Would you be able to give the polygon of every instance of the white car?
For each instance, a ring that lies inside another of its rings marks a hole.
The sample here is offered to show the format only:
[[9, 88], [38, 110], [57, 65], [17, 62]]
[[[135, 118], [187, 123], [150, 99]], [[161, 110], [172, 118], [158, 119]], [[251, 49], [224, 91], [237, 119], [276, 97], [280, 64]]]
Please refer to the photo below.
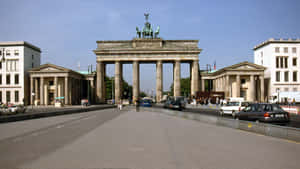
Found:
[[226, 114], [231, 115], [235, 118], [237, 112], [238, 112], [245, 108], [249, 103], [250, 102], [236, 101], [232, 101], [228, 102], [225, 106], [224, 104], [220, 109], [220, 115], [222, 116]]

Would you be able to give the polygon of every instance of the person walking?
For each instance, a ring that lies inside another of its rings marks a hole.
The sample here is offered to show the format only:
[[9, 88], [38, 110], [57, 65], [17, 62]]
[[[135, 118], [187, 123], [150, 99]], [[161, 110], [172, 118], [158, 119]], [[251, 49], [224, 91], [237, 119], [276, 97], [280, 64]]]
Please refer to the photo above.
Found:
[[136, 112], [139, 112], [139, 99], [137, 99], [135, 103], [136, 108]]

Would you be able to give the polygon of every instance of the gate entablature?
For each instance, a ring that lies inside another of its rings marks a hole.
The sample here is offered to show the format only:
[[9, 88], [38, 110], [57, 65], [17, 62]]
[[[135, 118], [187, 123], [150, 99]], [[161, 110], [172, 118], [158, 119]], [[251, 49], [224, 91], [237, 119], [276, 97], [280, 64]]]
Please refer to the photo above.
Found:
[[137, 60], [142, 61], [155, 61], [159, 60], [164, 61], [172, 61], [179, 60], [183, 62], [190, 62], [196, 60], [198, 60], [198, 56], [202, 49], [198, 48], [198, 40], [164, 40], [160, 38], [156, 39], [138, 39], [136, 38], [132, 40], [114, 41], [97, 41], [97, 49], [93, 51], [97, 57], [97, 61], [105, 61], [109, 62], [118, 61], [133, 61]]

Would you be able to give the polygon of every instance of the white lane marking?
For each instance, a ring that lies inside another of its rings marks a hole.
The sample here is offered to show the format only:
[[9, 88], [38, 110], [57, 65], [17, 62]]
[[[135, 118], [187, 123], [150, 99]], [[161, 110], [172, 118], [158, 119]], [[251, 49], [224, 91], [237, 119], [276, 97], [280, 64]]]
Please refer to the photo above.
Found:
[[14, 142], [18, 142], [22, 140], [22, 138], [17, 138], [12, 141]]
[[64, 127], [64, 125], [59, 125], [55, 127], [58, 129]]

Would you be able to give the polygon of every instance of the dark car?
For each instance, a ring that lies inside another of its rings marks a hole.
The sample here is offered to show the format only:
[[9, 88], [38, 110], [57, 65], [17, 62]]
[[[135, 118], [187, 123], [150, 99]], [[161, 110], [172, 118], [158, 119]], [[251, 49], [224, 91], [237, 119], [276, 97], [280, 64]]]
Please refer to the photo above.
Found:
[[143, 107], [152, 107], [152, 101], [150, 100], [142, 100], [140, 105]]
[[179, 97], [175, 98], [171, 98], [166, 101], [164, 105], [164, 108], [167, 108], [180, 110], [185, 109], [185, 102], [183, 98]]
[[243, 120], [251, 120], [265, 122], [284, 123], [285, 123], [289, 122], [290, 118], [288, 112], [284, 111], [278, 104], [257, 103], [255, 104], [250, 104], [245, 108], [243, 110], [236, 114], [236, 118]]

